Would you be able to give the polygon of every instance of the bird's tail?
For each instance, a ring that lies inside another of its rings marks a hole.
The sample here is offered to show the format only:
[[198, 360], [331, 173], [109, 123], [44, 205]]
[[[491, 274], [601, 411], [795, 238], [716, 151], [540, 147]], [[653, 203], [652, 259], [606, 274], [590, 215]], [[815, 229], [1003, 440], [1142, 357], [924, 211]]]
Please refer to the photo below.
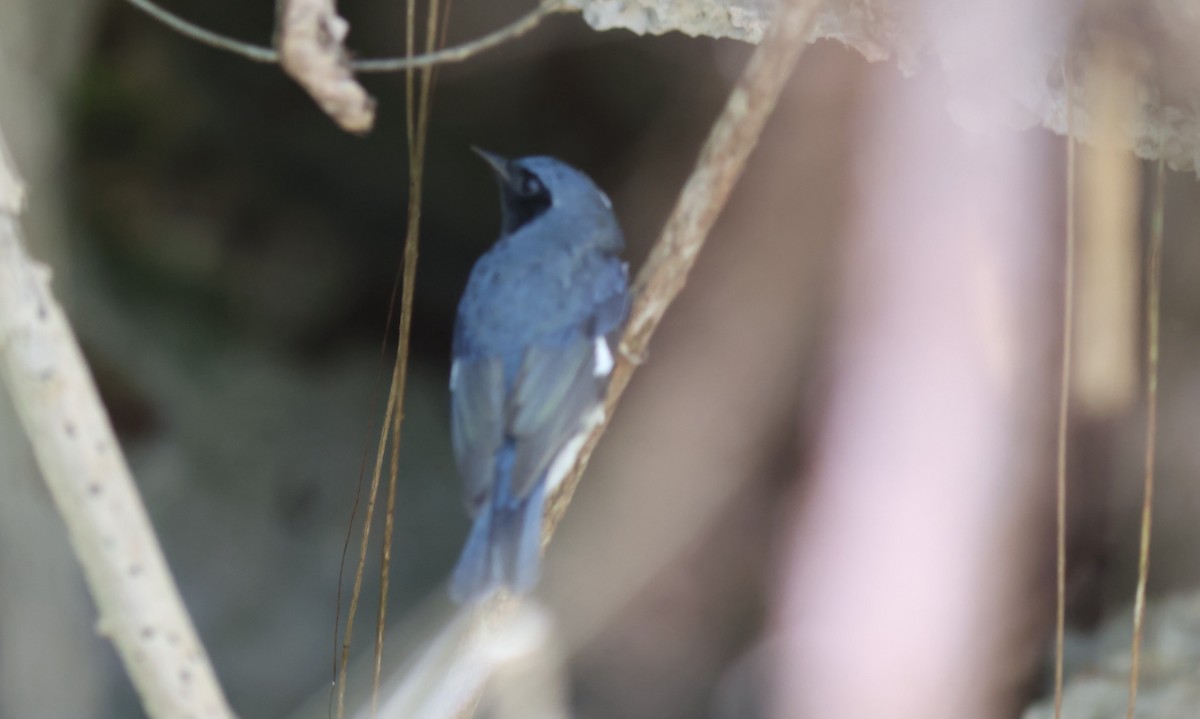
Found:
[[537, 482], [527, 497], [521, 498], [513, 497], [510, 490], [511, 454], [504, 451], [497, 465], [497, 475], [490, 504], [482, 509], [475, 519], [452, 578], [450, 589], [452, 599], [459, 603], [472, 603], [483, 599], [502, 587], [516, 594], [526, 593], [536, 584], [540, 571], [540, 541], [545, 499], [544, 482]]

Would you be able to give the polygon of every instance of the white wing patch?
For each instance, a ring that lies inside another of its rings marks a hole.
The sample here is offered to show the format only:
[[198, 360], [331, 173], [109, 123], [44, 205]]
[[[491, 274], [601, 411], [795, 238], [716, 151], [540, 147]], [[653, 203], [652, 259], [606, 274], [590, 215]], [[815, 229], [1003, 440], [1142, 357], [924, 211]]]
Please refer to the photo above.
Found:
[[603, 337], [596, 337], [595, 342], [594, 369], [593, 373], [595, 377], [604, 377], [609, 375], [612, 371], [615, 365], [613, 356], [606, 339]]
[[456, 388], [459, 372], [459, 361], [455, 360], [452, 364], [450, 375], [449, 386], [450, 390], [454, 391]]
[[581, 422], [579, 432], [571, 438], [555, 456], [546, 473], [546, 492], [547, 496], [553, 493], [562, 482], [574, 464], [591, 430], [603, 423], [605, 416], [604, 404], [600, 403], [594, 406]]

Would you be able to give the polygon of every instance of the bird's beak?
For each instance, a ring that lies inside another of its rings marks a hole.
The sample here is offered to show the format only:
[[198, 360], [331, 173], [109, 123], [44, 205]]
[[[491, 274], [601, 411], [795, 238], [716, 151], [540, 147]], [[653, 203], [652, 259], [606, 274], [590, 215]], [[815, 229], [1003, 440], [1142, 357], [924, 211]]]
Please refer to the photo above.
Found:
[[499, 155], [484, 150], [478, 147], [472, 146], [472, 150], [486, 161], [499, 176], [507, 183], [510, 179], [510, 175], [508, 167], [509, 160]]

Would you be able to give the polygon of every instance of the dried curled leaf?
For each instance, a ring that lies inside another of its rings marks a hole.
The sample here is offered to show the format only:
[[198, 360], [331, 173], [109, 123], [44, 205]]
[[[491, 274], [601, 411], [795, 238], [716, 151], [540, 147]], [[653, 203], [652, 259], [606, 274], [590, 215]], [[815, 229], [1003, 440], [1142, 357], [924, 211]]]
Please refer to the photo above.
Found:
[[317, 101], [318, 105], [344, 129], [355, 134], [364, 134], [374, 126], [375, 101], [356, 80], [348, 64], [343, 44], [349, 30], [349, 24], [336, 13], [333, 0], [283, 0], [279, 15], [277, 42], [282, 67]]

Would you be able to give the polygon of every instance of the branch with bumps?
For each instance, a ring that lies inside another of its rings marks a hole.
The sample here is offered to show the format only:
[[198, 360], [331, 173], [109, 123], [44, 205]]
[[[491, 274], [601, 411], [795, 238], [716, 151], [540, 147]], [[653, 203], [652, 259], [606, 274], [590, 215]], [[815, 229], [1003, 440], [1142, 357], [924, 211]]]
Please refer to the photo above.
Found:
[[0, 135], [0, 375], [33, 448], [40, 469], [55, 504], [68, 529], [72, 547], [81, 564], [98, 610], [97, 631], [112, 641], [133, 682], [148, 715], [156, 719], [194, 717], [217, 719], [233, 717], [202, 645], [176, 587], [123, 454], [70, 324], [50, 288], [50, 270], [28, 256], [18, 220], [23, 204], [23, 188]]

